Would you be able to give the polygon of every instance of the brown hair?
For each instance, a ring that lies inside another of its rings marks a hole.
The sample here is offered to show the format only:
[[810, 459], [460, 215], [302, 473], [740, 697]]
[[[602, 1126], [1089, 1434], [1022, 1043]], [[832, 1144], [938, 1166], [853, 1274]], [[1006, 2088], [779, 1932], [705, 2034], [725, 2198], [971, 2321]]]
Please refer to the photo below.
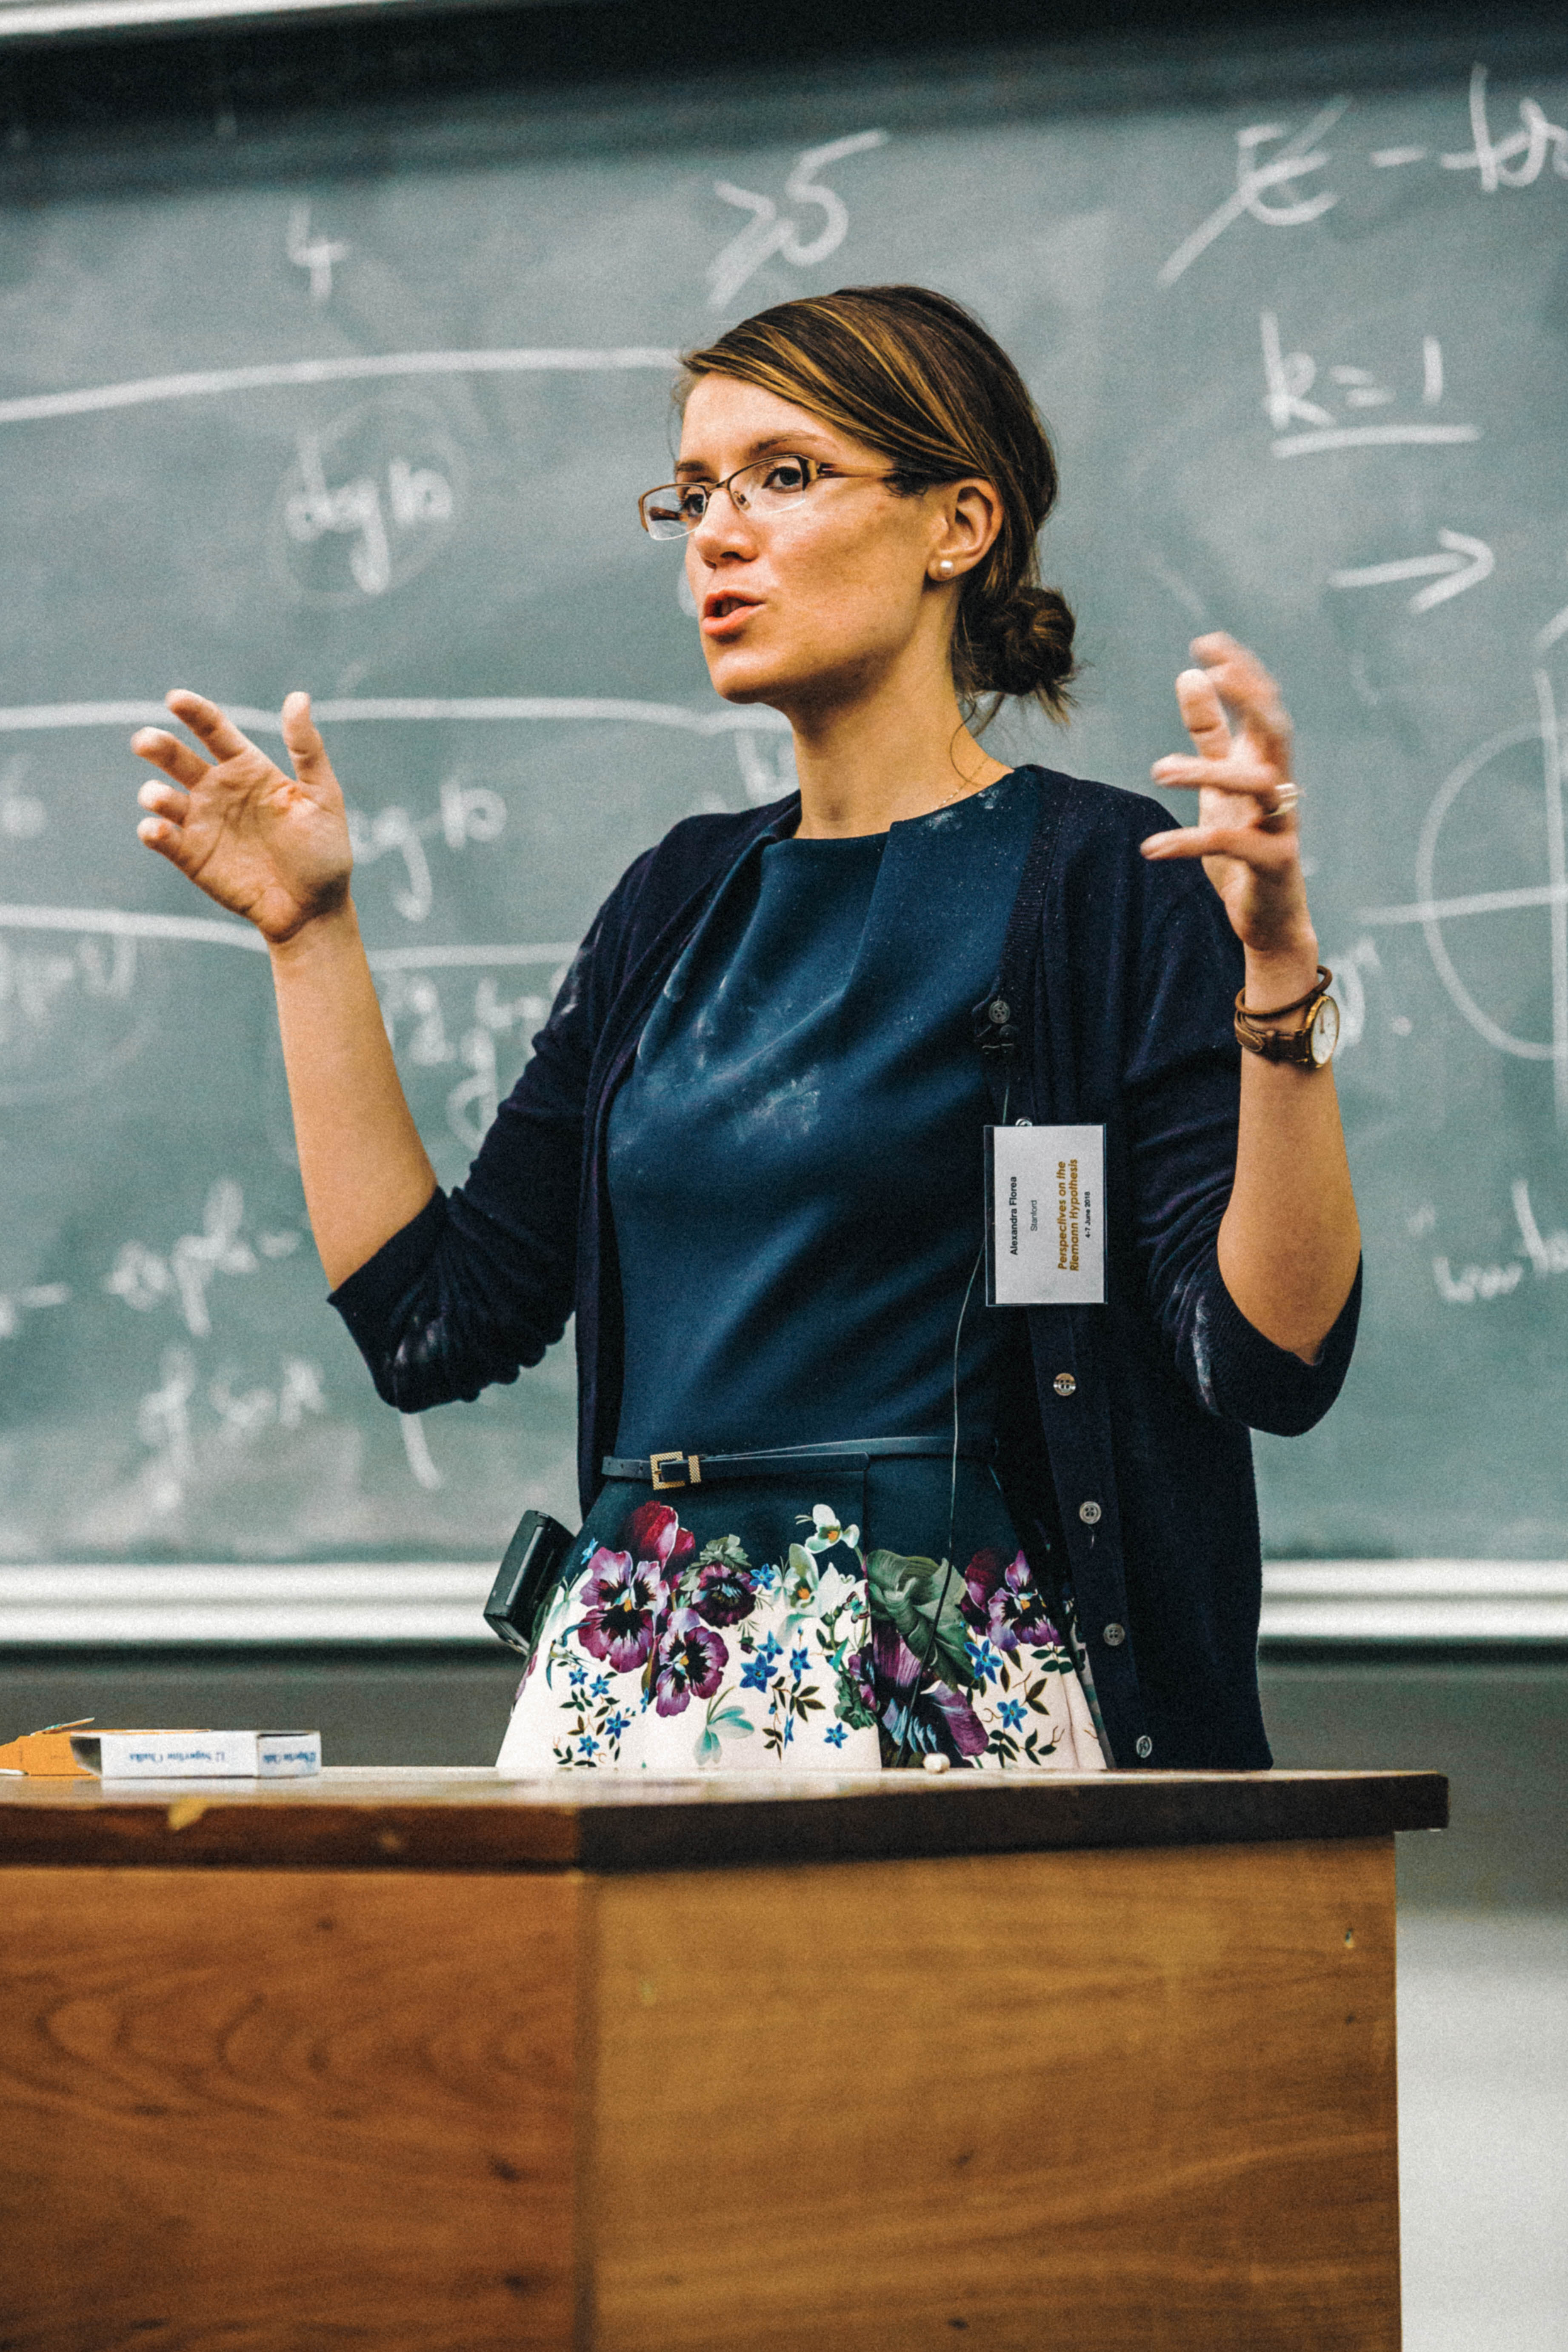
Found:
[[891, 486], [907, 494], [973, 475], [993, 483], [1002, 501], [1003, 522], [989, 555], [964, 578], [952, 644], [952, 671], [960, 698], [972, 706], [985, 697], [1034, 696], [1053, 719], [1065, 719], [1073, 668], [1074, 616], [1059, 591], [1041, 585], [1036, 538], [1057, 500], [1058, 473], [1049, 440], [1019, 371], [972, 313], [945, 296], [913, 285], [847, 289], [782, 303], [741, 322], [712, 344], [683, 353], [681, 398], [704, 375], [722, 374], [759, 386], [823, 417], [892, 461]]

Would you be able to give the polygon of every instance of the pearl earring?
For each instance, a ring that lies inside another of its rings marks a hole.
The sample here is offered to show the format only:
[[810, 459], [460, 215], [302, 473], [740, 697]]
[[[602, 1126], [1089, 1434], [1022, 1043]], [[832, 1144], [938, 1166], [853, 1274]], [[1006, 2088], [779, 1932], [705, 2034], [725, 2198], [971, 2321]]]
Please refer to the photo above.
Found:
[[952, 560], [948, 559], [943, 559], [940, 562], [939, 568], [940, 572], [945, 576], [952, 573], [953, 567]]

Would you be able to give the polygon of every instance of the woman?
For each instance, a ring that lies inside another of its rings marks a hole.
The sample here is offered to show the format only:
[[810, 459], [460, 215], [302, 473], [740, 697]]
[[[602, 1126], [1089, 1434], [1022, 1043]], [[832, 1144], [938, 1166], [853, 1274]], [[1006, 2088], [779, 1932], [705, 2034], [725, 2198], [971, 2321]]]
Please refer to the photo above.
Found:
[[[986, 1769], [1267, 1766], [1255, 1665], [1260, 1569], [1247, 1427], [1302, 1431], [1333, 1402], [1354, 1339], [1360, 1242], [1325, 1044], [1332, 1047], [1300, 857], [1288, 719], [1258, 661], [1226, 636], [1200, 638], [1176, 694], [1195, 751], [1157, 763], [1157, 782], [1199, 792], [1198, 824], [1179, 830], [1148, 800], [988, 756], [968, 722], [985, 698], [1027, 694], [1063, 715], [1074, 625], [1061, 596], [1038, 584], [1036, 541], [1057, 492], [1051, 450], [1016, 370], [965, 310], [921, 289], [885, 287], [782, 304], [686, 360], [678, 480], [642, 499], [644, 528], [681, 541], [710, 676], [722, 698], [780, 709], [792, 724], [800, 792], [772, 809], [689, 819], [634, 864], [600, 912], [463, 1189], [442, 1195], [402, 1094], [355, 924], [343, 803], [303, 694], [283, 706], [291, 780], [194, 693], [168, 703], [212, 756], [150, 730], [133, 746], [170, 780], [142, 784], [141, 837], [268, 941], [309, 1213], [332, 1294], [388, 1402], [411, 1412], [516, 1377], [576, 1318], [584, 1526], [546, 1612], [502, 1753], [510, 1767], [895, 1763], [919, 1756]], [[980, 1288], [985, 1126], [1103, 1126], [1105, 1304], [988, 1307]]]

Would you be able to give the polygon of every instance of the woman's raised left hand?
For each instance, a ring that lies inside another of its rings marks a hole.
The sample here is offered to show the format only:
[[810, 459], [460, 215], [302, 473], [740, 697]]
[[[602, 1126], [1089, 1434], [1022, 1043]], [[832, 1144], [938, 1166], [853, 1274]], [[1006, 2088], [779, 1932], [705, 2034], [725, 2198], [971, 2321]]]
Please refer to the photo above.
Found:
[[1198, 822], [1193, 826], [1152, 835], [1141, 846], [1150, 861], [1200, 857], [1244, 948], [1262, 959], [1316, 955], [1316, 944], [1305, 891], [1291, 763], [1292, 730], [1275, 682], [1255, 656], [1228, 635], [1215, 632], [1194, 640], [1191, 650], [1202, 667], [1183, 671], [1174, 682], [1178, 704], [1196, 753], [1171, 755], [1156, 761], [1151, 772], [1157, 785], [1199, 792]]

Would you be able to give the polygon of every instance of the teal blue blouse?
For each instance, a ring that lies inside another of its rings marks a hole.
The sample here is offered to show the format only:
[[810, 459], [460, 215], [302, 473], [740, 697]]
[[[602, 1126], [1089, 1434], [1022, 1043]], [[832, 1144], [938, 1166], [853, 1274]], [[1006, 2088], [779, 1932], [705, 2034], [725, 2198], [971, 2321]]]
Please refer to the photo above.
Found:
[[987, 1308], [976, 1265], [982, 1247], [983, 1126], [994, 1116], [973, 1031], [975, 1002], [994, 990], [1005, 929], [1037, 814], [1037, 785], [1018, 771], [976, 794], [878, 836], [757, 842], [739, 860], [665, 987], [610, 1115], [607, 1174], [626, 1312], [625, 1376], [616, 1450], [628, 1455], [675, 1448], [713, 1451], [950, 1431], [955, 1331], [968, 1293], [957, 1360], [963, 1435], [994, 1434], [1000, 1365], [1016, 1310]]

